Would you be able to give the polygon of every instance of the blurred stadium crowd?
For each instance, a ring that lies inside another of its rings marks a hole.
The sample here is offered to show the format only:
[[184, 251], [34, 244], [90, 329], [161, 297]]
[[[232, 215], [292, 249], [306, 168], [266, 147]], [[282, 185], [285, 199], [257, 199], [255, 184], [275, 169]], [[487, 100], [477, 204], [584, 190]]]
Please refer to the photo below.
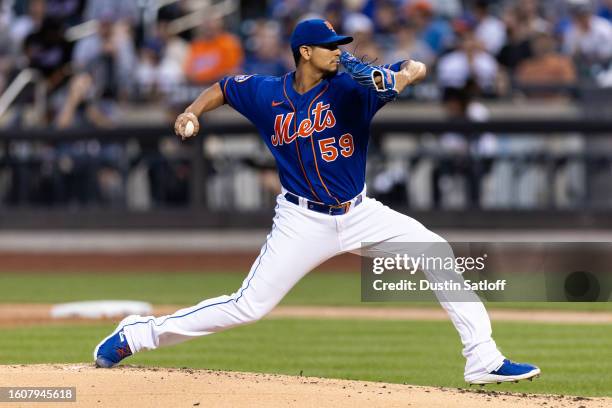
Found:
[[[204, 87], [227, 75], [246, 73], [280, 75], [294, 68], [288, 42], [292, 28], [301, 19], [320, 16], [330, 21], [338, 31], [356, 38], [347, 48], [370, 61], [390, 62], [410, 58], [427, 63], [430, 74], [426, 83], [401, 98], [443, 104], [446, 116], [487, 120], [487, 109], [473, 100], [509, 100], [519, 97], [541, 101], [572, 101], [584, 89], [612, 88], [612, 0], [270, 0], [266, 1], [198, 0], [0, 0], [0, 127], [11, 130], [31, 126], [59, 129], [108, 128], [119, 127], [130, 106], [163, 106], [168, 124]], [[0, 196], [5, 203], [107, 203], [147, 208], [156, 203], [186, 203], [189, 199], [189, 166], [176, 142], [162, 143], [153, 155], [141, 155], [139, 146], [91, 141], [35, 146], [28, 142], [14, 143], [5, 148], [6, 172], [0, 171]], [[468, 147], [462, 135], [444, 134], [441, 143], [454, 158], [434, 164], [422, 160], [413, 167], [403, 195], [429, 198], [417, 206], [421, 208], [441, 207], [464, 208], [474, 205], [533, 208], [551, 204], [542, 195], [560, 194], [564, 206], [577, 202], [584, 196], [584, 168], [575, 161], [565, 161], [562, 192], [544, 194], [541, 190], [549, 183], [545, 169], [499, 160], [475, 176], [474, 163], [466, 162], [466, 152], [486, 150], [494, 135], [482, 135], [477, 145]], [[395, 181], [405, 177], [406, 170], [396, 171], [392, 160], [377, 170], [375, 159], [371, 187], [382, 192], [392, 192]], [[224, 197], [222, 179], [229, 171], [217, 168], [220, 176], [208, 185], [212, 197]], [[545, 142], [534, 138], [518, 150], [536, 152], [547, 149]], [[243, 192], [250, 175], [234, 186]], [[38, 157], [35, 170], [25, 159]], [[582, 146], [579, 137], [563, 143]], [[482, 179], [495, 166], [493, 180]], [[518, 165], [523, 169], [520, 178], [513, 177]], [[142, 189], [147, 186], [135, 199], [126, 196]], [[244, 208], [260, 207], [258, 199]], [[213, 205], [223, 209], [228, 203], [218, 202]], [[567, 197], [569, 189], [576, 192], [573, 199]], [[91, 167], [91, 158], [96, 156], [97, 166]], [[38, 109], [28, 109], [34, 101]], [[507, 182], [515, 186], [498, 187]], [[145, 161], [146, 170], [138, 166]]]
[[[253, 73], [280, 75], [292, 69], [293, 63], [287, 42], [293, 26], [300, 19], [322, 15], [343, 33], [354, 36], [356, 41], [350, 47], [355, 53], [373, 61], [393, 61], [408, 58], [424, 61], [430, 68], [430, 80], [437, 85], [428, 97], [453, 98], [461, 90], [489, 97], [504, 97], [519, 89], [531, 96], [549, 97], [567, 95], [572, 86], [612, 86], [612, 0], [472, 0], [273, 0], [266, 2], [248, 2], [247, 10], [238, 2], [224, 14], [210, 12], [210, 1], [184, 0], [174, 2], [105, 0], [3, 0], [0, 18], [0, 91], [5, 89], [18, 73], [28, 68], [36, 70], [44, 79], [48, 96], [46, 123], [61, 128], [89, 124], [106, 128], [120, 120], [116, 102], [163, 101], [174, 107], [191, 99], [198, 90], [228, 74]], [[241, 10], [250, 16], [241, 18]]]

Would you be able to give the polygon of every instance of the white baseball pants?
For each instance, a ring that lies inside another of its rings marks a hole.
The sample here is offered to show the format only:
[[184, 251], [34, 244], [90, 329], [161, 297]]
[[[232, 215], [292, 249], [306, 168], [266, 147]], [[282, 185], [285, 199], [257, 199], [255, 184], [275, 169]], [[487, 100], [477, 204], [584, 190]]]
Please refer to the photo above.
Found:
[[[345, 252], [360, 252], [362, 242], [445, 242], [441, 237], [425, 228], [422, 224], [412, 218], [392, 210], [374, 199], [365, 197], [361, 204], [342, 215], [332, 216], [312, 211], [287, 201], [283, 195], [279, 195], [272, 229], [269, 235], [243, 284], [235, 293], [205, 300], [194, 306], [180, 310], [171, 315], [159, 317], [139, 317], [125, 326], [124, 331], [132, 352], [151, 349], [174, 344], [259, 320], [272, 310], [299, 280], [310, 271], [328, 259]], [[470, 381], [496, 369], [502, 364], [503, 358], [491, 336], [492, 331], [488, 315], [482, 303], [477, 299], [473, 302], [446, 302], [442, 296], [436, 294], [458, 332], [463, 345], [463, 354], [467, 361], [464, 374], [466, 381]], [[427, 278], [431, 280], [432, 276], [425, 271]]]

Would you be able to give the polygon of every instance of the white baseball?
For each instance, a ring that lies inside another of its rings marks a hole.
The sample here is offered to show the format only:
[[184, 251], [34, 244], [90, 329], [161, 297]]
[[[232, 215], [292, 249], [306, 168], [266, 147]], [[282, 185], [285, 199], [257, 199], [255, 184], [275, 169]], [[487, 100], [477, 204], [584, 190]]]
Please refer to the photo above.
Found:
[[192, 121], [188, 121], [185, 126], [184, 131], [184, 136], [189, 137], [190, 137], [193, 135], [195, 128], [195, 127]]

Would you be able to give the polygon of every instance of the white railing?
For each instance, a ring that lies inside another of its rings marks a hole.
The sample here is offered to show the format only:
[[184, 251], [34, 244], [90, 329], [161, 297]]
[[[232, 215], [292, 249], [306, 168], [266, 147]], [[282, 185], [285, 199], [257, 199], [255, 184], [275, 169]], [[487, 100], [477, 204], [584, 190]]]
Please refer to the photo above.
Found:
[[73, 42], [83, 38], [87, 37], [96, 33], [98, 29], [99, 24], [97, 20], [90, 20], [71, 27], [67, 29], [65, 33], [65, 37], [68, 41]]
[[191, 13], [176, 19], [170, 22], [168, 28], [168, 32], [174, 35], [199, 26], [205, 18], [218, 18], [226, 16], [236, 11], [239, 5], [238, 0], [222, 0], [223, 1], [197, 9]]
[[34, 107], [36, 118], [40, 124], [43, 124], [46, 110], [46, 97], [47, 92], [46, 85], [39, 72], [33, 69], [25, 69], [19, 73], [15, 79], [11, 83], [0, 97], [0, 117], [2, 117], [25, 88], [28, 84], [32, 83], [35, 85], [34, 98]]

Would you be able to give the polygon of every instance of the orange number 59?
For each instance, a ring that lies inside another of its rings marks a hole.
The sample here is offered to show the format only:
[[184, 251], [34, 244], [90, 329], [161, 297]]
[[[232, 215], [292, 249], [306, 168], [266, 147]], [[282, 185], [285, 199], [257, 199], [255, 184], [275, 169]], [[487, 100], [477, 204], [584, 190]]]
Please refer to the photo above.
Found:
[[[321, 153], [322, 158], [327, 162], [331, 162], [336, 160], [338, 156], [338, 149], [334, 145], [337, 140], [333, 137], [319, 140], [319, 146]], [[354, 149], [354, 145], [352, 135], [347, 133], [340, 137], [338, 143], [340, 147], [340, 154], [344, 157], [349, 157], [353, 155]]]

